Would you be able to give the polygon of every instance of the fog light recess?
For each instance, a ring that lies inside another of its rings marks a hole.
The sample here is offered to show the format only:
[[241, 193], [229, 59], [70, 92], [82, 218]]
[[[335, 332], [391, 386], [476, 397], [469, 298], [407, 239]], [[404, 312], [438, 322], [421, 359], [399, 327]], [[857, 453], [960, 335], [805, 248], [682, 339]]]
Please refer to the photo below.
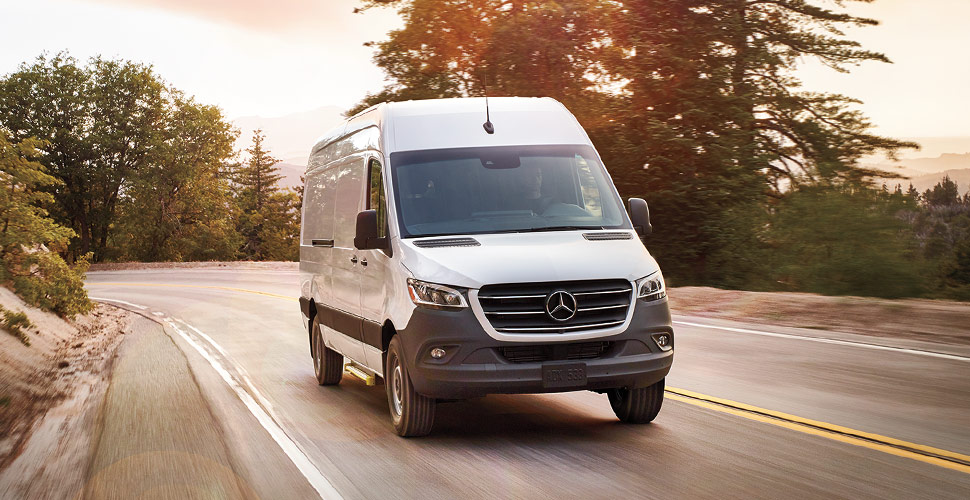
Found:
[[667, 333], [660, 333], [658, 334], [653, 334], [652, 337], [654, 341], [661, 350], [666, 351], [672, 349], [672, 336]]

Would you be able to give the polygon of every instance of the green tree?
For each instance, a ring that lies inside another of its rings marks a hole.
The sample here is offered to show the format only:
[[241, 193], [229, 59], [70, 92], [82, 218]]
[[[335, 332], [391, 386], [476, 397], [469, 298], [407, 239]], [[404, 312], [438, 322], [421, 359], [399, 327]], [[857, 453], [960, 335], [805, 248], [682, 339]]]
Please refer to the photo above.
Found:
[[860, 295], [884, 297], [918, 296], [924, 289], [924, 270], [910, 226], [895, 216], [893, 204], [878, 191], [865, 187], [838, 187], [819, 186], [802, 188], [788, 196], [777, 208], [766, 237], [772, 248], [772, 269], [774, 278], [783, 289], [814, 292], [832, 295]]
[[229, 161], [234, 155], [233, 147], [236, 134], [217, 107], [200, 104], [176, 91], [170, 91], [171, 104], [167, 107], [162, 139], [142, 170], [133, 175], [124, 193], [117, 229], [111, 240], [111, 254], [123, 260], [156, 261], [176, 261], [229, 260], [234, 259], [241, 240], [232, 223], [231, 212], [233, 202], [228, 175]]
[[961, 199], [959, 192], [958, 186], [947, 174], [941, 182], [937, 183], [933, 188], [925, 191], [923, 197], [927, 204], [933, 206], [952, 206], [961, 204]]
[[52, 221], [43, 207], [52, 203], [52, 195], [42, 189], [58, 184], [58, 180], [47, 173], [43, 165], [34, 160], [40, 156], [41, 142], [33, 139], [15, 142], [7, 131], [0, 128], [0, 283], [11, 285], [15, 292], [32, 305], [69, 317], [89, 311], [92, 307], [83, 285], [83, 278], [88, 264], [83, 259], [73, 268], [67, 265], [56, 252], [66, 249], [69, 239], [74, 235], [73, 231]]
[[265, 135], [258, 129], [253, 132], [252, 145], [246, 151], [249, 156], [248, 160], [236, 168], [233, 174], [234, 183], [238, 187], [236, 198], [237, 214], [237, 228], [243, 239], [240, 251], [244, 259], [252, 260], [296, 260], [299, 256], [299, 217], [300, 199], [296, 191], [281, 189], [277, 182], [283, 177], [276, 166], [279, 162], [264, 146]]
[[73, 259], [91, 252], [95, 261], [110, 259], [162, 260], [202, 260], [234, 258], [239, 242], [231, 216], [232, 202], [227, 179], [228, 163], [233, 156], [234, 131], [216, 107], [201, 105], [165, 83], [149, 66], [122, 60], [105, 60], [95, 56], [85, 66], [64, 52], [52, 57], [42, 57], [0, 80], [0, 122], [11, 131], [16, 141], [35, 136], [45, 141], [44, 154], [37, 158], [59, 182], [44, 187], [54, 197], [47, 206], [57, 223], [73, 228], [75, 235], [67, 253]]
[[930, 265], [931, 293], [935, 296], [965, 300], [970, 300], [970, 228], [970, 199], [965, 196], [960, 198], [958, 185], [946, 176], [931, 189], [926, 190], [919, 198], [920, 202], [919, 206], [909, 212], [912, 226], [920, 244], [922, 256]]
[[0, 80], [0, 122], [11, 131], [15, 141], [33, 137], [46, 141], [45, 154], [38, 159], [59, 182], [49, 188], [57, 201], [51, 212], [57, 222], [75, 229], [78, 238], [71, 254], [78, 256], [92, 252], [95, 262], [103, 259], [123, 188], [132, 175], [142, 170], [159, 144], [165, 113], [165, 85], [148, 66], [126, 61], [112, 61], [94, 58], [84, 67], [64, 52], [50, 58], [41, 55], [32, 65], [24, 64], [15, 72]]
[[[876, 25], [874, 20], [853, 16], [806, 0], [645, 0], [544, 2], [468, 0], [433, 2], [429, 0], [370, 0], [364, 6], [396, 5], [406, 24], [378, 45], [375, 61], [387, 74], [391, 83], [381, 93], [367, 97], [355, 110], [385, 100], [481, 95], [479, 73], [488, 68], [494, 94], [547, 95], [563, 101], [587, 128], [623, 196], [642, 196], [650, 202], [656, 234], [649, 245], [674, 283], [744, 286], [746, 274], [754, 281], [763, 280], [763, 227], [774, 206], [801, 185], [834, 186], [863, 183], [874, 173], [859, 166], [860, 157], [880, 151], [890, 154], [914, 144], [872, 135], [869, 121], [852, 107], [857, 102], [845, 96], [802, 91], [794, 70], [803, 58], [813, 58], [839, 72], [866, 61], [889, 61], [884, 55], [866, 50], [843, 36], [842, 27]], [[751, 263], [743, 272], [724, 263], [740, 261]]]
[[351, 115], [373, 104], [388, 101], [484, 95], [486, 80], [489, 95], [554, 96], [585, 118], [581, 110], [591, 110], [608, 96], [600, 91], [613, 83], [603, 68], [603, 62], [619, 56], [619, 49], [609, 42], [606, 24], [609, 13], [615, 10], [614, 4], [600, 0], [563, 0], [556, 2], [513, 0], [417, 0], [394, 2], [373, 0], [364, 3], [369, 6], [396, 4], [405, 23], [403, 28], [391, 32], [388, 40], [374, 44], [379, 49], [374, 60], [387, 74], [390, 83], [380, 92], [368, 96], [356, 107], [347, 112]]
[[[861, 49], [858, 43], [842, 37], [841, 27], [877, 24], [874, 20], [855, 17], [802, 0], [737, 0], [670, 2], [662, 0], [628, 0], [617, 42], [630, 48], [629, 55], [616, 70], [629, 81], [630, 105], [622, 113], [620, 133], [627, 135], [632, 148], [608, 156], [628, 194], [640, 193], [651, 201], [658, 234], [664, 235], [650, 246], [672, 275], [688, 283], [733, 284], [737, 281], [723, 273], [735, 271], [721, 264], [737, 258], [736, 249], [755, 248], [762, 216], [753, 216], [749, 225], [731, 214], [767, 210], [802, 184], [834, 185], [861, 181], [873, 173], [859, 166], [858, 159], [879, 150], [893, 154], [898, 148], [916, 145], [871, 135], [867, 118], [851, 108], [855, 101], [845, 96], [801, 91], [795, 71], [802, 58], [813, 58], [838, 71], [866, 61], [889, 61], [884, 55]], [[650, 166], [644, 173], [638, 169], [645, 163]]]

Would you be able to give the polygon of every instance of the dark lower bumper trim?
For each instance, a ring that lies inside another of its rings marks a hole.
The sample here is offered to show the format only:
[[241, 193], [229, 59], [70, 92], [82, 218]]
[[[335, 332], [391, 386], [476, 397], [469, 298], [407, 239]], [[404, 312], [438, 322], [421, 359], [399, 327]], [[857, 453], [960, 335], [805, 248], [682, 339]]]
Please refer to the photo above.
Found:
[[[447, 399], [475, 397], [490, 394], [544, 393], [583, 390], [601, 390], [624, 387], [633, 388], [648, 386], [664, 378], [670, 370], [673, 357], [673, 351], [599, 359], [585, 361], [587, 380], [586, 385], [545, 388], [542, 376], [542, 363], [437, 365], [425, 364], [418, 369], [420, 376], [414, 378], [413, 383], [417, 391], [431, 397]], [[545, 364], [561, 364], [564, 362], [546, 362]], [[574, 360], [565, 364], [576, 364]]]

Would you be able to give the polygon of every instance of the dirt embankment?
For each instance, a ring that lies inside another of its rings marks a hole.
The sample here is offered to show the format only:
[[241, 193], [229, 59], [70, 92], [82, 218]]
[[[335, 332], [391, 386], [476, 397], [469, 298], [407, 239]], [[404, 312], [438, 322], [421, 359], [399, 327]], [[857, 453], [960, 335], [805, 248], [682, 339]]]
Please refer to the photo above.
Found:
[[753, 292], [717, 289], [704, 287], [679, 287], [668, 290], [673, 314], [690, 315], [776, 325], [846, 332], [874, 336], [902, 338], [940, 343], [970, 345], [970, 303], [938, 300], [914, 299], [887, 300], [864, 297], [834, 297], [803, 293]]
[[[0, 472], [8, 467], [21, 452], [35, 425], [51, 411], [61, 408], [66, 416], [61, 427], [55, 432], [72, 432], [66, 427], [77, 424], [72, 419], [90, 417], [86, 413], [92, 400], [100, 400], [100, 393], [106, 384], [111, 360], [130, 319], [129, 313], [111, 306], [99, 305], [89, 314], [68, 322], [52, 314], [27, 306], [17, 295], [0, 286], [0, 305], [7, 310], [26, 313], [33, 327], [26, 330], [29, 346], [13, 335], [0, 330]], [[56, 457], [56, 450], [50, 449], [52, 457]]]

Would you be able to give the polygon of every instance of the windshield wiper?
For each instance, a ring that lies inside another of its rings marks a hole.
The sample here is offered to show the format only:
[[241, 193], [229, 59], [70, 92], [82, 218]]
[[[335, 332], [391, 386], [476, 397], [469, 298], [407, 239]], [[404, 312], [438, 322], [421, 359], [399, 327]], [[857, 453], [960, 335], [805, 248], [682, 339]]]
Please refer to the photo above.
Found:
[[538, 232], [557, 231], [580, 230], [600, 230], [605, 229], [601, 226], [572, 226], [565, 225], [561, 226], [548, 226], [532, 228], [527, 230], [529, 232]]

